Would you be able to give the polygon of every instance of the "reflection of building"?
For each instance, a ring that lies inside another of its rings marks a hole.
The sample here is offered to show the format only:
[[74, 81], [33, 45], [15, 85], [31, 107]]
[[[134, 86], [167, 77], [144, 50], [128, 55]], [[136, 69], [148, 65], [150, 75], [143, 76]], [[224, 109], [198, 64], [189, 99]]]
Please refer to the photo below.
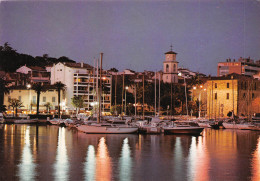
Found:
[[171, 51], [165, 53], [165, 61], [163, 63], [163, 82], [166, 83], [178, 83], [178, 62], [176, 60], [176, 55], [178, 54], [172, 51], [172, 45], [171, 47]]
[[207, 113], [210, 118], [219, 117], [227, 117], [228, 113], [234, 110], [234, 114], [238, 116], [247, 115], [251, 115], [256, 112], [260, 112], [260, 81], [247, 76], [240, 75], [236, 74], [229, 74], [231, 75], [220, 77], [211, 77], [207, 82]]
[[[67, 109], [73, 110], [74, 108], [71, 102], [71, 98], [74, 96], [83, 96], [85, 108], [87, 110], [91, 110], [92, 108], [91, 104], [94, 100], [96, 93], [95, 88], [96, 84], [93, 83], [100, 79], [100, 76], [97, 77], [94, 72], [94, 67], [87, 64], [81, 63], [56, 63], [51, 69], [51, 85], [59, 81], [66, 85], [66, 91], [65, 91], [67, 103], [66, 105]], [[102, 97], [101, 104], [104, 99], [105, 111], [109, 111], [111, 103], [111, 94], [110, 96], [111, 88], [111, 76], [104, 74], [102, 80], [102, 85], [106, 87], [102, 93], [106, 95]]]
[[235, 58], [232, 63], [231, 59], [227, 59], [226, 62], [219, 62], [218, 65], [218, 76], [221, 76], [233, 73], [246, 75], [250, 75], [251, 76], [260, 72], [260, 62], [259, 60], [255, 62], [252, 59], [248, 58], [244, 58], [240, 57], [236, 63]]

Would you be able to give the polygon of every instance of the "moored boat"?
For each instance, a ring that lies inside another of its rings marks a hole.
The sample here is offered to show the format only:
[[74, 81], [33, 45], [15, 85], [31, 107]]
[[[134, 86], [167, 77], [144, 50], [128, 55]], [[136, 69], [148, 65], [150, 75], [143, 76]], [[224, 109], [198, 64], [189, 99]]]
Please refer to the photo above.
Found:
[[123, 134], [136, 133], [138, 131], [138, 127], [131, 126], [127, 125], [123, 125], [105, 124], [94, 124], [90, 125], [81, 125], [77, 127], [78, 130], [85, 133], [90, 134]]
[[21, 119], [19, 120], [14, 120], [14, 123], [17, 124], [34, 124], [38, 122], [38, 119]]
[[204, 129], [204, 128], [197, 126], [195, 126], [187, 124], [171, 124], [171, 125], [163, 127], [164, 134], [186, 134], [199, 135]]

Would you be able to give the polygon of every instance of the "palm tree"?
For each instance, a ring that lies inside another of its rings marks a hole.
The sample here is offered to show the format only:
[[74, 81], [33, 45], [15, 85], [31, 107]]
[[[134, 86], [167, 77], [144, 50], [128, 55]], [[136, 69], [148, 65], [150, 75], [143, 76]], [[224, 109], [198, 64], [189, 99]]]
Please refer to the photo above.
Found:
[[39, 107], [40, 99], [40, 95], [42, 92], [46, 92], [46, 88], [45, 87], [42, 83], [38, 82], [38, 83], [33, 84], [32, 88], [37, 94], [37, 116], [39, 113]]
[[55, 88], [58, 93], [58, 117], [60, 117], [60, 103], [61, 91], [65, 91], [66, 87], [66, 85], [59, 81], [60, 82], [56, 82], [54, 85]]
[[17, 99], [13, 98], [15, 99], [11, 99], [9, 102], [9, 107], [10, 105], [13, 109], [13, 118], [14, 116], [14, 111], [15, 109], [16, 116], [17, 118], [17, 112], [18, 108], [24, 107], [21, 101]]

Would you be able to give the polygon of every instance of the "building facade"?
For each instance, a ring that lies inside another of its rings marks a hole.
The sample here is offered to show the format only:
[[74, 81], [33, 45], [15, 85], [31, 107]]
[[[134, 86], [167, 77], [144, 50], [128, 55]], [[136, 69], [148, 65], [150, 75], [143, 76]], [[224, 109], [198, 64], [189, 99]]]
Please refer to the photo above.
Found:
[[212, 119], [216, 117], [226, 117], [234, 112], [234, 115], [239, 116], [251, 116], [255, 113], [260, 112], [260, 81], [256, 79], [246, 76], [235, 74], [231, 74], [227, 76], [217, 77], [211, 77], [207, 82], [207, 113], [208, 117]]
[[[87, 112], [93, 109], [93, 102], [97, 101], [96, 97], [97, 97], [95, 89], [97, 84], [95, 83], [100, 82], [100, 76], [96, 73], [96, 69], [88, 64], [82, 63], [56, 63], [51, 69], [51, 84], [54, 84], [59, 81], [66, 85], [65, 97], [66, 109], [69, 110], [73, 110], [75, 109], [72, 103], [71, 99], [75, 96], [82, 96], [84, 100], [84, 108]], [[106, 87], [106, 91], [103, 91], [101, 101], [102, 106], [100, 110], [109, 111], [111, 106], [111, 83], [112, 83], [111, 79], [112, 77], [104, 73], [101, 80], [103, 84], [102, 85]]]
[[[16, 99], [23, 103], [23, 107], [19, 108], [20, 113], [28, 114], [31, 113], [33, 114], [36, 113], [37, 95], [37, 93], [33, 90], [24, 86], [16, 86], [11, 89], [9, 94], [5, 94], [4, 99], [4, 105], [6, 105], [9, 112], [13, 110], [10, 106], [9, 101], [12, 99]], [[50, 109], [51, 113], [53, 113], [57, 112], [58, 108], [58, 94], [54, 87], [52, 86], [48, 86], [47, 91], [40, 94], [40, 100], [39, 111], [42, 112], [47, 112], [46, 104], [48, 103], [50, 105]], [[65, 111], [64, 102], [64, 98], [65, 96], [63, 92], [61, 94], [61, 110]]]

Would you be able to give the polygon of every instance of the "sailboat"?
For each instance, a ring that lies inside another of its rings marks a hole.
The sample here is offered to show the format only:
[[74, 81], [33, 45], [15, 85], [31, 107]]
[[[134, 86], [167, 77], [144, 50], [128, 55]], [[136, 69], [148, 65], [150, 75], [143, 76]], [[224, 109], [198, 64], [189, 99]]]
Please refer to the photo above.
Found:
[[[89, 134], [124, 134], [135, 133], [138, 131], [138, 127], [133, 126], [125, 124], [124, 125], [120, 124], [110, 123], [101, 123], [101, 107], [100, 103], [101, 99], [102, 86], [102, 63], [103, 53], [100, 53], [100, 84], [99, 86], [97, 82], [98, 98], [98, 103], [99, 107], [98, 108], [97, 123], [92, 123], [78, 126], [77, 129], [82, 132]], [[97, 72], [98, 70], [98, 65], [97, 67]]]

